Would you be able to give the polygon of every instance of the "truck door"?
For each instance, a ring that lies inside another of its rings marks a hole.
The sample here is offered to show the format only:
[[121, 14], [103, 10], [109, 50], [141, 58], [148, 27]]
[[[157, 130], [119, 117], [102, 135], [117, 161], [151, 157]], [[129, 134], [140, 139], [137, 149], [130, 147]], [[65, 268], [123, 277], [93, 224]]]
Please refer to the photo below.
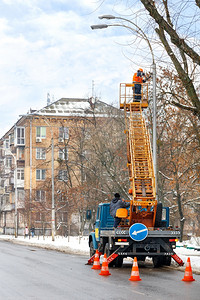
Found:
[[98, 207], [96, 218], [95, 227], [95, 237], [97, 241], [100, 241], [100, 231], [99, 233], [100, 229], [100, 224], [101, 222], [100, 217], [101, 213], [101, 209], [102, 208]]

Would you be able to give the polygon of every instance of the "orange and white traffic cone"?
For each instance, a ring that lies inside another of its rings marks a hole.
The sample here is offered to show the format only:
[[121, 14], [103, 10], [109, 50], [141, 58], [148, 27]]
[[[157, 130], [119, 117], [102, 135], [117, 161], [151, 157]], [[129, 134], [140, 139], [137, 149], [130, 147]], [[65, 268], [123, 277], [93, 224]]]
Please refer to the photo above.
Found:
[[195, 279], [193, 278], [191, 265], [189, 256], [187, 260], [186, 267], [184, 277], [182, 280], [183, 281], [188, 281], [186, 282], [195, 281]]
[[91, 269], [96, 269], [97, 270], [101, 269], [99, 257], [99, 253], [97, 249], [96, 251], [93, 265]]
[[139, 271], [137, 262], [137, 258], [135, 256], [134, 259], [131, 273], [131, 277], [128, 279], [131, 281], [140, 281], [141, 279], [139, 275]]
[[107, 276], [112, 274], [109, 272], [108, 265], [107, 256], [105, 252], [102, 264], [101, 271], [99, 274], [100, 275]]

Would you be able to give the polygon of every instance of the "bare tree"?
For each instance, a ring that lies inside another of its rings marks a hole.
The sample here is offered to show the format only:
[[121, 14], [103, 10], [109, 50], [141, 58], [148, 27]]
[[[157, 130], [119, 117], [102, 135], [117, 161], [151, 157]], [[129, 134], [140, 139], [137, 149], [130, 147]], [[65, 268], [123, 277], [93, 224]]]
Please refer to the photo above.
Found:
[[[199, 170], [200, 166], [199, 161], [200, 154], [199, 147], [199, 140], [196, 133], [198, 125], [198, 120], [188, 111], [183, 111], [179, 108], [174, 107], [171, 103], [177, 93], [180, 97], [184, 98], [185, 93], [182, 87], [182, 83], [178, 77], [175, 78], [172, 72], [167, 69], [162, 69], [162, 74], [157, 82], [158, 88], [158, 108], [157, 148], [159, 172], [158, 177], [158, 199], [162, 201], [165, 205], [170, 206], [172, 214], [171, 219], [176, 225], [180, 225], [182, 234], [183, 235], [184, 224], [191, 228], [191, 226], [195, 227], [195, 223], [191, 225], [191, 219], [195, 220], [198, 224], [197, 213], [199, 206], [199, 190], [200, 186], [199, 177]], [[168, 81], [163, 80], [167, 75]], [[151, 123], [151, 112], [149, 118]]]
[[[173, 104], [183, 109], [188, 110], [197, 115], [200, 120], [200, 109], [199, 90], [198, 92], [199, 85], [195, 81], [195, 75], [199, 75], [199, 70], [200, 60], [198, 43], [199, 33], [195, 28], [199, 25], [199, 11], [195, 8], [195, 4], [188, 1], [180, 1], [173, 5], [170, 1], [166, 0], [159, 1], [147, 0], [140, 0], [154, 21], [154, 29], [158, 36], [160, 41], [171, 60], [186, 92], [188, 98], [191, 102], [186, 104], [183, 100], [178, 97], [174, 99]], [[196, 4], [199, 8], [199, 1], [196, 1]], [[193, 6], [191, 10], [191, 5]]]
[[67, 172], [68, 179], [62, 184], [65, 184], [66, 193], [68, 194], [68, 200], [71, 206], [71, 212], [79, 212], [82, 222], [81, 228], [84, 227], [84, 222], [86, 222], [85, 213], [87, 210], [96, 211], [96, 208], [99, 202], [111, 200], [113, 194], [117, 191], [121, 193], [124, 197], [128, 197], [126, 190], [128, 190], [128, 178], [126, 164], [126, 145], [124, 132], [123, 116], [117, 109], [111, 110], [110, 115], [100, 118], [93, 115], [93, 118], [82, 118], [73, 123], [73, 127], [70, 128], [70, 133], [69, 138], [66, 142], [65, 146], [67, 150], [68, 155], [61, 160], [59, 160], [59, 167]]

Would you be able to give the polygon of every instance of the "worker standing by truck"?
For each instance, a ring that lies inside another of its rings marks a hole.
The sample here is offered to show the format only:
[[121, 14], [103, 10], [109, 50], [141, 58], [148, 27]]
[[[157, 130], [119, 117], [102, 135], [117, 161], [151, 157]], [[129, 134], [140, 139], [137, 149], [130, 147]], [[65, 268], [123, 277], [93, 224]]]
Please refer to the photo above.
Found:
[[126, 203], [126, 202], [120, 199], [120, 195], [119, 193], [115, 193], [114, 196], [116, 198], [112, 199], [112, 200], [110, 204], [110, 214], [114, 219], [114, 228], [116, 228], [119, 224], [121, 220], [121, 218], [117, 217], [116, 216], [117, 209], [122, 208], [126, 208], [130, 206], [130, 203]]

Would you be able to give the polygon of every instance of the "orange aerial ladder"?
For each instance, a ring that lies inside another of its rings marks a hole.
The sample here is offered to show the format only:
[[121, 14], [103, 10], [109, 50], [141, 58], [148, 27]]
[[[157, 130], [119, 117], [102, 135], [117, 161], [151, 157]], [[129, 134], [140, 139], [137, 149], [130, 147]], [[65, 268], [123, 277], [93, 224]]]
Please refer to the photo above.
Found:
[[129, 216], [123, 216], [127, 219], [126, 223], [130, 226], [134, 223], [142, 223], [148, 227], [154, 227], [155, 223], [157, 206], [154, 169], [150, 140], [148, 131], [143, 114], [143, 109], [148, 108], [148, 84], [146, 83], [141, 84], [141, 100], [137, 102], [134, 92], [134, 84], [124, 83], [120, 83], [120, 108], [124, 109], [125, 119], [125, 132], [127, 140], [127, 163], [129, 174], [130, 187], [129, 192], [131, 196]]
[[[124, 110], [125, 118], [125, 131], [127, 142], [127, 163], [129, 174], [130, 187], [129, 194], [133, 197], [130, 201], [130, 209], [122, 208], [117, 209], [116, 217], [122, 218], [120, 224], [117, 228], [113, 229], [112, 217], [109, 213], [110, 207], [110, 203], [103, 203], [99, 204], [95, 226], [95, 232], [92, 232], [89, 237], [90, 250], [94, 255], [94, 247], [101, 253], [105, 252], [108, 256], [108, 262], [113, 263], [118, 267], [122, 266], [124, 257], [136, 257], [144, 261], [147, 256], [152, 257], [155, 268], [161, 265], [170, 265], [172, 257], [179, 265], [183, 265], [183, 261], [178, 257], [174, 251], [176, 244], [176, 239], [180, 237], [180, 230], [173, 228], [166, 223], [168, 217], [162, 219], [162, 207], [161, 203], [157, 203], [156, 196], [155, 179], [150, 141], [148, 130], [146, 126], [143, 110], [148, 107], [148, 84], [141, 84], [141, 94], [135, 95], [134, 84], [124, 83], [120, 83], [120, 108]], [[93, 255], [88, 262], [89, 265], [95, 259]], [[165, 207], [164, 212], [170, 211]]]

